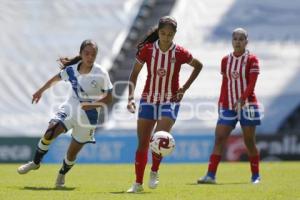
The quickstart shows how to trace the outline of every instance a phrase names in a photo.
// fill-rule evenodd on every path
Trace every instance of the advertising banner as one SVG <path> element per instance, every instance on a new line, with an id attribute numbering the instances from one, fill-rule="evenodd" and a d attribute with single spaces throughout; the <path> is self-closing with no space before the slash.
<path id="1" fill-rule="evenodd" d="M 133 136 L 96 136 L 96 144 L 86 144 L 81 151 L 78 156 L 77 161 L 81 163 L 133 163 L 135 155 L 137 139 L 135 135 Z M 213 135 L 205 135 L 193 136 L 189 135 L 181 136 L 175 136 L 176 146 L 174 151 L 171 155 L 164 158 L 164 162 L 174 163 L 181 162 L 207 162 L 209 157 L 210 152 L 213 146 Z M 60 136 L 51 146 L 49 151 L 42 162 L 47 163 L 54 163 L 61 162 L 65 155 L 71 139 L 71 137 L 65 136 Z"/>
<path id="2" fill-rule="evenodd" d="M 260 153 L 261 160 L 300 160 L 300 135 L 292 134 L 277 134 L 275 135 L 257 135 L 256 140 L 257 147 Z M 248 160 L 247 152 L 246 148 L 244 144 L 243 138 L 240 134 L 239 136 L 230 136 L 227 143 L 226 148 L 224 155 L 224 160 L 233 161 L 237 161 L 241 160 L 244 161 Z"/>
<path id="3" fill-rule="evenodd" d="M 133 163 L 135 155 L 137 140 L 136 135 L 125 135 L 121 136 L 115 135 L 96 135 L 96 144 L 86 144 L 78 155 L 77 162 L 82 163 Z M 164 158 L 164 162 L 171 163 L 191 163 L 208 162 L 209 158 L 214 142 L 214 135 L 175 135 L 174 136 L 176 143 L 175 151 L 170 155 Z M 300 160 L 300 135 L 292 134 L 278 135 L 256 135 L 257 145 L 262 160 Z M 5 137 L 0 139 L 0 163 L 10 163 L 25 162 L 32 160 L 39 138 L 17 137 L 13 137 L 9 138 Z M 242 135 L 234 135 L 229 137 L 223 156 L 223 160 L 232 161 L 248 161 L 247 152 Z M 72 137 L 68 135 L 61 135 L 52 143 L 48 152 L 45 156 L 43 162 L 46 163 L 61 163 L 66 153 Z"/>
<path id="4" fill-rule="evenodd" d="M 36 146 L 39 140 L 39 138 L 18 137 L 6 138 L 6 137 L 0 139 L 0 163 L 7 163 L 26 162 L 32 159 L 32 156 L 36 148 Z"/>

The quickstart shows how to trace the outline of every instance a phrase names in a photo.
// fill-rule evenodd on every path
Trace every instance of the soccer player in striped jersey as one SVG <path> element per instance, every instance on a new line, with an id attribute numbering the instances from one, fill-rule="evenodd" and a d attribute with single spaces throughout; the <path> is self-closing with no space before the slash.
<path id="1" fill-rule="evenodd" d="M 158 27 L 148 34 L 143 41 L 139 42 L 135 63 L 132 70 L 129 81 L 129 94 L 127 107 L 130 112 L 135 113 L 136 109 L 134 98 L 134 93 L 137 77 L 143 66 L 146 62 L 148 75 L 140 101 L 137 125 L 138 143 L 135 158 L 135 167 L 136 179 L 134 185 L 126 192 L 134 193 L 143 191 L 143 180 L 144 172 L 147 161 L 149 143 L 152 132 L 163 131 L 170 132 L 172 127 L 175 123 L 179 108 L 180 102 L 184 94 L 196 78 L 201 70 L 203 65 L 197 59 L 192 56 L 190 52 L 173 42 L 173 39 L 177 30 L 177 22 L 173 17 L 165 16 L 160 19 Z M 158 186 L 158 170 L 162 157 L 152 152 L 152 165 L 150 175 L 149 186 L 152 190 Z M 187 81 L 181 87 L 179 84 L 179 76 L 181 65 L 186 63 L 194 68 Z"/>
<path id="2" fill-rule="evenodd" d="M 95 129 L 98 122 L 100 107 L 104 107 L 112 102 L 112 85 L 107 71 L 95 62 L 98 50 L 97 44 L 89 39 L 82 42 L 80 49 L 80 55 L 72 59 L 62 58 L 60 60 L 62 64 L 62 70 L 52 78 L 34 94 L 33 93 L 32 103 L 38 103 L 44 92 L 49 88 L 59 81 L 63 80 L 71 83 L 73 90 L 67 101 L 62 104 L 54 117 L 50 120 L 48 128 L 38 144 L 33 160 L 19 167 L 17 172 L 20 174 L 25 174 L 32 170 L 37 170 L 40 166 L 41 160 L 48 151 L 50 145 L 57 136 L 72 129 L 72 139 L 63 162 L 63 164 L 59 172 L 55 183 L 56 187 L 64 187 L 66 173 L 74 166 L 77 155 L 86 143 L 95 143 L 94 134 Z"/>
<path id="3" fill-rule="evenodd" d="M 259 167 L 259 154 L 255 142 L 255 130 L 257 125 L 260 125 L 260 113 L 259 113 L 257 100 L 254 92 L 255 86 L 259 72 L 259 63 L 257 57 L 246 49 L 248 41 L 248 35 L 246 30 L 242 28 L 238 28 L 233 31 L 232 36 L 233 53 L 231 53 L 223 58 L 221 64 L 221 73 L 223 77 L 219 102 L 219 117 L 215 132 L 215 142 L 213 151 L 210 157 L 207 174 L 203 178 L 198 179 L 198 183 L 216 183 L 215 177 L 218 165 L 221 159 L 221 156 L 228 137 L 239 121 L 242 129 L 244 141 L 247 148 L 250 162 L 250 166 L 252 174 L 251 181 L 255 184 L 260 182 Z"/>

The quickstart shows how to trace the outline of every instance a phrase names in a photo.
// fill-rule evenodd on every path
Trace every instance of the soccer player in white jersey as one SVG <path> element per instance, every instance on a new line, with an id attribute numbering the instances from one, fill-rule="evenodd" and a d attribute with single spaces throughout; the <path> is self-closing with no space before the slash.
<path id="1" fill-rule="evenodd" d="M 139 42 L 135 63 L 129 81 L 129 93 L 127 109 L 134 114 L 136 108 L 134 98 L 134 93 L 137 77 L 144 64 L 146 63 L 148 73 L 147 78 L 140 102 L 137 125 L 138 143 L 135 158 L 135 168 L 136 178 L 135 182 L 127 192 L 134 193 L 143 191 L 143 180 L 144 172 L 147 162 L 148 150 L 150 139 L 152 132 L 163 131 L 170 132 L 176 120 L 181 100 L 183 96 L 198 75 L 202 68 L 202 64 L 197 59 L 193 57 L 189 51 L 173 42 L 174 37 L 177 29 L 177 22 L 173 17 L 165 16 L 160 19 L 158 27 L 148 34 L 143 41 Z M 149 188 L 153 189 L 157 187 L 158 183 L 158 170 L 162 157 L 152 152 L 152 164 L 149 183 Z M 179 73 L 182 64 L 187 64 L 194 69 L 187 81 L 181 87 L 179 84 Z"/>
<path id="2" fill-rule="evenodd" d="M 98 122 L 99 114 L 100 109 L 106 106 L 112 102 L 112 85 L 107 71 L 95 62 L 98 50 L 97 44 L 89 39 L 82 42 L 80 49 L 79 56 L 72 58 L 74 59 L 61 58 L 62 68 L 59 74 L 56 75 L 44 84 L 37 92 L 33 94 L 32 103 L 38 103 L 44 92 L 49 88 L 59 81 L 63 80 L 71 83 L 72 87 L 72 95 L 70 95 L 66 102 L 61 105 L 60 108 L 53 118 L 50 120 L 48 128 L 38 144 L 33 160 L 21 166 L 17 170 L 19 174 L 25 174 L 31 170 L 35 170 L 39 168 L 43 156 L 47 153 L 49 146 L 58 135 L 72 129 L 72 139 L 63 162 L 63 164 L 59 172 L 55 183 L 56 187 L 64 187 L 65 181 L 65 174 L 74 166 L 77 155 L 82 148 L 87 143 L 95 143 L 94 132 Z"/>
<path id="3" fill-rule="evenodd" d="M 255 132 L 256 126 L 261 124 L 257 100 L 254 92 L 255 86 L 259 72 L 259 65 L 257 57 L 246 49 L 248 41 L 248 35 L 246 30 L 242 28 L 238 28 L 233 31 L 232 36 L 233 53 L 231 53 L 223 58 L 221 64 L 221 73 L 223 77 L 219 102 L 219 117 L 215 132 L 215 142 L 213 151 L 210 157 L 207 174 L 198 180 L 198 183 L 216 183 L 215 177 L 218 165 L 221 159 L 221 156 L 228 137 L 239 121 L 242 129 L 244 142 L 247 147 L 251 170 L 252 174 L 251 178 L 251 182 L 255 184 L 260 182 L 259 167 L 259 154 L 255 142 Z"/>

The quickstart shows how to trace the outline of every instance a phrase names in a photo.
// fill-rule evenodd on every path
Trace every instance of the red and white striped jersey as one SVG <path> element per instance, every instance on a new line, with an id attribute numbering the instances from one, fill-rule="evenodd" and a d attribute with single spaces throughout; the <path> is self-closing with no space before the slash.
<path id="1" fill-rule="evenodd" d="M 143 99 L 150 103 L 172 102 L 174 96 L 179 88 L 179 74 L 182 64 L 191 62 L 193 58 L 191 54 L 187 50 L 180 46 L 173 43 L 170 48 L 166 52 L 162 52 L 159 47 L 157 40 L 156 42 L 152 43 L 145 44 L 139 52 L 136 57 L 137 62 L 142 64 L 147 63 L 147 77 L 145 86 L 143 91 L 142 98 Z"/>
<path id="2" fill-rule="evenodd" d="M 255 75 L 259 74 L 259 65 L 257 57 L 254 55 L 249 53 L 247 50 L 242 56 L 236 57 L 231 53 L 230 55 L 226 56 L 222 59 L 221 68 L 221 73 L 223 76 L 220 98 L 219 99 L 219 107 L 231 110 L 238 99 L 241 98 L 247 103 L 253 104 L 257 104 L 257 100 L 255 95 L 254 90 L 255 83 L 251 84 L 252 88 L 249 94 L 248 93 L 247 87 L 251 87 L 250 86 L 249 78 L 251 74 Z"/>

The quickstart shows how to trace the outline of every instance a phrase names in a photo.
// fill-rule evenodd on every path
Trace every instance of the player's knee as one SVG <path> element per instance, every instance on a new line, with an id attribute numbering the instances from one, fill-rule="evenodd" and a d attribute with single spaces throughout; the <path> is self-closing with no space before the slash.
<path id="1" fill-rule="evenodd" d="M 61 130 L 59 122 L 50 122 L 50 123 L 47 130 L 46 131 L 45 135 L 44 133 L 44 138 L 48 140 L 52 140 L 62 132 L 62 130 Z"/>
<path id="2" fill-rule="evenodd" d="M 138 149 L 136 150 L 141 151 L 147 151 L 149 148 L 149 144 L 141 143 L 138 145 Z"/>
<path id="3" fill-rule="evenodd" d="M 146 137 L 142 138 L 140 138 L 138 142 L 138 150 L 148 150 L 149 146 L 149 144 L 150 138 Z"/>
<path id="4" fill-rule="evenodd" d="M 55 137 L 55 132 L 53 130 L 49 129 L 48 128 L 45 134 L 44 133 L 44 138 L 47 140 L 53 140 Z"/>
<path id="5" fill-rule="evenodd" d="M 244 138 L 244 142 L 246 147 L 247 147 L 248 150 L 251 150 L 256 148 L 255 140 L 252 138 Z"/>
<path id="6" fill-rule="evenodd" d="M 52 138 L 52 133 L 46 131 L 46 133 L 45 133 L 43 138 L 46 140 L 48 140 L 48 141 L 52 140 L 53 136 Z"/>
<path id="7" fill-rule="evenodd" d="M 227 137 L 222 135 L 218 135 L 220 136 L 216 136 L 215 143 L 217 145 L 223 145 L 226 141 Z"/>
<path id="8" fill-rule="evenodd" d="M 244 142 L 246 146 L 246 147 L 250 148 L 254 148 L 255 146 L 255 142 L 251 139 L 247 140 L 244 141 Z"/>

